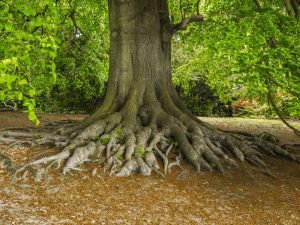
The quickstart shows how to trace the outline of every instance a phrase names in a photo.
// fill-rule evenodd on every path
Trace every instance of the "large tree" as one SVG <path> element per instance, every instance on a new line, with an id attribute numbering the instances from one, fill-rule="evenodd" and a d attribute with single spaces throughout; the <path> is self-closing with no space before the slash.
<path id="1" fill-rule="evenodd" d="M 103 104 L 91 115 L 78 124 L 68 128 L 62 127 L 54 134 L 48 134 L 34 142 L 41 144 L 55 144 L 58 148 L 62 149 L 60 153 L 31 162 L 17 170 L 17 173 L 26 170 L 28 167 L 48 162 L 50 168 L 55 162 L 60 166 L 62 162 L 67 161 L 63 168 L 63 173 L 73 170 L 96 155 L 104 154 L 106 167 L 111 169 L 111 173 L 120 176 L 127 176 L 136 171 L 149 176 L 152 170 L 161 175 L 157 158 L 162 158 L 164 172 L 168 171 L 173 165 L 179 165 L 180 160 L 184 158 L 194 166 L 197 171 L 217 169 L 223 173 L 225 167 L 237 167 L 236 159 L 242 162 L 247 161 L 262 168 L 266 166 L 262 159 L 266 155 L 282 155 L 298 162 L 298 158 L 279 146 L 271 136 L 267 135 L 254 136 L 254 135 L 229 132 L 217 129 L 201 121 L 190 113 L 179 98 L 172 84 L 171 67 L 171 38 L 177 31 L 186 29 L 191 22 L 200 22 L 204 20 L 197 6 L 196 15 L 189 17 L 184 17 L 180 23 L 171 23 L 167 0 L 109 0 L 110 52 L 109 79 L 105 98 Z M 176 157 L 173 162 L 169 163 L 168 156 L 171 150 Z M 20 132 L 13 132 L 9 131 L 6 136 L 23 136 Z"/>

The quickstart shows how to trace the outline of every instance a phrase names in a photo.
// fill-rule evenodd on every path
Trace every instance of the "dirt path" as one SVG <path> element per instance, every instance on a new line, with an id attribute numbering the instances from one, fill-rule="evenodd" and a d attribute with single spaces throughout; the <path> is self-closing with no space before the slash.
<path id="1" fill-rule="evenodd" d="M 300 224 L 300 165 L 283 159 L 274 158 L 266 160 L 275 178 L 268 176 L 248 165 L 244 168 L 241 164 L 240 170 L 229 170 L 225 175 L 221 175 L 216 172 L 196 174 L 193 169 L 186 165 L 184 173 L 176 167 L 164 180 L 154 175 L 150 177 L 132 176 L 128 178 L 122 178 L 110 177 L 104 173 L 99 165 L 97 177 L 91 175 L 92 167 L 88 165 L 84 167 L 82 173 L 76 173 L 72 175 L 62 176 L 58 172 L 49 174 L 48 178 L 39 183 L 35 183 L 31 180 L 12 184 L 4 171 L 0 169 L 0 224 L 218 224 L 285 224 Z M 277 121 L 262 121 L 242 119 L 235 120 L 227 119 L 206 118 L 205 120 L 221 128 L 253 132 L 270 131 L 279 137 L 282 142 L 300 142 L 291 132 Z M 9 154 L 18 162 L 25 162 L 33 155 L 45 150 L 40 148 L 28 149 L 21 147 L 17 147 L 10 149 L 0 146 L 0 151 Z M 0 113 L 0 127 L 25 126 L 31 126 L 23 113 Z M 64 119 L 82 119 L 84 115 L 48 114 L 42 114 L 41 119 L 42 123 Z"/>

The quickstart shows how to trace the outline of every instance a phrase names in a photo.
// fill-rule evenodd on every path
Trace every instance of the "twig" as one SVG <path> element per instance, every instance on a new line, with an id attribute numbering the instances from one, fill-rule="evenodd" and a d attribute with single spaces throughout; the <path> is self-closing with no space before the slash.
<path id="1" fill-rule="evenodd" d="M 179 30 L 186 30 L 189 24 L 193 22 L 199 22 L 204 21 L 204 17 L 203 16 L 199 14 L 200 15 L 197 15 L 185 18 L 179 23 L 173 25 L 173 29 L 172 30 L 173 34 L 177 32 Z"/>

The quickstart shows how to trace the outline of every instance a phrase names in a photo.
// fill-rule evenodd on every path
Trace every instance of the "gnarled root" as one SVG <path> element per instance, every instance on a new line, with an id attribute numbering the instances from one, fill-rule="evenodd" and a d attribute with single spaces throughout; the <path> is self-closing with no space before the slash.
<path id="1" fill-rule="evenodd" d="M 183 169 L 180 163 L 185 158 L 199 171 L 204 170 L 211 171 L 215 168 L 222 173 L 228 168 L 238 168 L 237 160 L 243 163 L 246 161 L 260 168 L 266 168 L 263 158 L 269 155 L 280 155 L 300 163 L 299 157 L 292 154 L 278 145 L 277 140 L 273 137 L 267 134 L 256 136 L 247 134 L 226 132 L 214 128 L 181 111 L 168 97 L 159 99 L 150 96 L 148 100 L 132 109 L 125 104 L 121 110 L 96 119 L 85 126 L 70 127 L 54 134 L 44 133 L 35 134 L 28 131 L 7 131 L 0 134 L 0 141 L 10 144 L 20 141 L 29 142 L 34 144 L 51 144 L 62 149 L 58 154 L 41 158 L 28 163 L 14 171 L 16 175 L 22 172 L 25 178 L 29 168 L 46 164 L 45 172 L 50 169 L 55 163 L 59 169 L 62 165 L 63 174 L 77 170 L 85 162 L 103 162 L 105 171 L 108 171 L 110 175 L 120 176 L 128 176 L 135 172 L 148 176 L 153 171 L 161 177 L 170 172 L 172 168 L 176 166 Z M 12 168 L 11 160 L 0 155 L 5 161 Z M 132 107 L 129 99 L 128 104 Z M 159 165 L 163 166 L 162 170 Z"/>

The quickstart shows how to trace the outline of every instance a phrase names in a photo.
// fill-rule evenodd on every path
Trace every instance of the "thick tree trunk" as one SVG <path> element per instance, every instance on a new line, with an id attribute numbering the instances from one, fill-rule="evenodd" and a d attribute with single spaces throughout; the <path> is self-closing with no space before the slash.
<path id="1" fill-rule="evenodd" d="M 214 167 L 223 172 L 223 166 L 232 167 L 237 167 L 234 157 L 242 162 L 246 160 L 260 167 L 266 167 L 262 160 L 263 154 L 280 154 L 294 160 L 300 160 L 274 143 L 274 139 L 268 135 L 255 136 L 247 134 L 235 134 L 216 129 L 200 121 L 189 112 L 179 98 L 172 84 L 170 64 L 171 60 L 171 38 L 174 30 L 185 29 L 189 22 L 204 19 L 199 15 L 185 19 L 177 25 L 170 25 L 167 0 L 109 0 L 110 37 L 111 41 L 110 56 L 110 72 L 106 96 L 103 104 L 90 116 L 78 125 L 61 129 L 55 134 L 47 135 L 33 142 L 39 144 L 47 144 L 52 143 L 63 150 L 59 154 L 43 158 L 29 163 L 17 170 L 16 174 L 25 170 L 29 167 L 44 163 L 50 163 L 49 168 L 56 162 L 59 167 L 63 161 L 68 160 L 63 168 L 63 173 L 76 169 L 85 161 L 90 161 L 92 157 L 104 155 L 105 168 L 118 176 L 127 176 L 136 171 L 149 176 L 152 170 L 162 176 L 157 158 L 161 158 L 165 174 L 175 165 L 179 166 L 183 155 L 199 172 L 202 168 L 211 171 Z M 17 132 L 9 132 L 0 135 L 0 143 L 2 138 L 7 143 L 14 142 L 16 137 L 31 137 L 30 135 Z M 171 150 L 177 158 L 170 163 L 168 155 Z M 36 133 L 31 135 L 36 138 Z"/>
<path id="2" fill-rule="evenodd" d="M 195 120 L 197 120 L 187 109 L 180 100 L 172 84 L 171 73 L 171 40 L 173 33 L 169 18 L 167 1 L 155 0 L 156 1 L 138 0 L 123 1 L 119 0 L 109 0 L 110 38 L 111 43 L 110 54 L 110 69 L 109 80 L 105 100 L 102 106 L 90 117 L 86 120 L 92 122 L 104 115 L 123 109 L 127 111 L 126 116 L 131 125 L 134 125 L 133 120 L 138 117 L 139 112 L 148 111 L 147 104 L 151 105 L 155 102 L 160 104 L 159 108 L 163 107 L 166 112 L 170 111 L 173 105 L 173 111 L 178 114 L 184 112 Z"/>
<path id="3" fill-rule="evenodd" d="M 144 103 L 153 101 L 154 95 L 159 96 L 165 91 L 172 88 L 171 80 L 170 65 L 171 60 L 170 53 L 171 39 L 170 24 L 168 16 L 168 9 L 166 1 L 162 1 L 132 0 L 133 1 L 109 0 L 110 38 L 110 71 L 107 91 L 104 103 L 97 111 L 91 119 L 92 121 L 101 114 L 118 111 L 123 107 L 127 107 L 131 111 L 127 116 L 132 117 L 137 116 L 139 109 Z"/>

